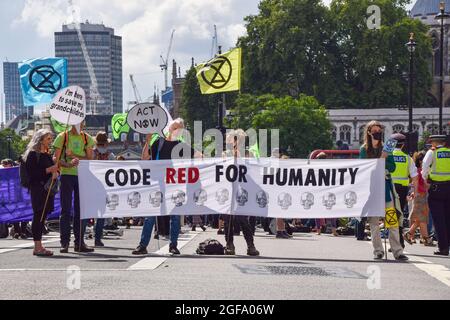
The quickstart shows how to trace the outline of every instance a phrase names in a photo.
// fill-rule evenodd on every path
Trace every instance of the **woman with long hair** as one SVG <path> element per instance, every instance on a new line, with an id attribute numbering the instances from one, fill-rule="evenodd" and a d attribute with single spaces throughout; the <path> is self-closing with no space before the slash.
<path id="1" fill-rule="evenodd" d="M 412 202 L 412 207 L 410 211 L 410 230 L 404 234 L 404 239 L 410 244 L 416 243 L 415 238 L 415 232 L 419 227 L 421 236 L 421 242 L 426 246 L 435 246 L 432 237 L 429 237 L 427 227 L 429 220 L 428 191 L 424 180 L 421 174 L 423 161 L 426 153 L 423 151 L 414 154 L 414 160 L 419 174 L 417 188 L 414 192 L 414 194 L 409 197 L 410 202 Z"/>
<path id="2" fill-rule="evenodd" d="M 360 159 L 375 159 L 382 158 L 386 159 L 386 169 L 385 182 L 386 186 L 385 197 L 385 204 L 386 208 L 396 208 L 398 213 L 402 211 L 397 209 L 400 207 L 399 200 L 394 188 L 390 174 L 395 171 L 396 168 L 393 156 L 383 151 L 383 127 L 379 121 L 371 121 L 366 126 L 364 136 L 364 144 L 360 149 Z M 374 259 L 377 260 L 383 259 L 384 255 L 384 251 L 381 238 L 379 222 L 385 215 L 385 213 L 380 212 L 378 217 L 369 217 L 368 219 L 370 226 L 372 239 L 372 243 L 374 248 Z M 408 257 L 403 254 L 403 247 L 401 246 L 399 229 L 398 227 L 389 229 L 389 240 L 393 254 L 396 260 L 408 260 Z M 401 225 L 402 216 L 400 213 L 399 221 L 399 225 Z"/>
<path id="3" fill-rule="evenodd" d="M 57 178 L 59 169 L 55 164 L 50 154 L 49 149 L 53 141 L 53 135 L 51 131 L 45 129 L 41 129 L 34 134 L 23 156 L 23 160 L 25 163 L 26 170 L 29 181 L 33 213 L 32 229 L 33 239 L 35 243 L 33 255 L 38 256 L 52 256 L 53 252 L 45 249 L 42 244 L 42 235 L 44 227 L 44 222 L 48 214 L 53 210 L 54 202 L 54 197 L 50 196 L 45 207 L 48 192 L 45 187 L 49 180 Z"/>

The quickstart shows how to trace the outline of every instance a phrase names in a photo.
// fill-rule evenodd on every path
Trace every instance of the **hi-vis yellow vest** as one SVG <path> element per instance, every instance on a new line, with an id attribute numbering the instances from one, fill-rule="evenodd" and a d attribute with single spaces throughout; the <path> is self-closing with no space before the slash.
<path id="1" fill-rule="evenodd" d="M 393 153 L 394 160 L 396 165 L 396 167 L 395 171 L 391 174 L 394 184 L 398 184 L 404 186 L 408 186 L 409 184 L 409 157 L 407 154 L 400 150 L 394 150 Z"/>
<path id="2" fill-rule="evenodd" d="M 445 182 L 450 181 L 450 149 L 442 147 L 434 151 L 433 156 L 433 164 L 431 170 L 430 176 L 429 176 L 432 181 L 439 182 Z"/>

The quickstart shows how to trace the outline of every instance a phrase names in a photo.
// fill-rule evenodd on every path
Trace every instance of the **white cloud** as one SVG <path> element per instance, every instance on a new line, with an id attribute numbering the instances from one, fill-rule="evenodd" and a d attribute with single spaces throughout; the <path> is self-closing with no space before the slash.
<path id="1" fill-rule="evenodd" d="M 125 102 L 129 97 L 128 73 L 149 73 L 154 72 L 153 76 L 143 77 L 135 77 L 144 97 L 150 96 L 153 90 L 153 84 L 156 83 L 162 88 L 163 75 L 159 73 L 160 55 L 166 56 L 171 30 L 176 29 L 170 61 L 175 58 L 184 71 L 190 66 L 192 56 L 198 61 L 210 59 L 214 23 L 217 25 L 219 42 L 225 50 L 235 46 L 238 37 L 246 33 L 243 18 L 248 15 L 257 13 L 258 0 L 242 1 L 236 0 L 87 0 L 73 0 L 75 6 L 79 8 L 81 19 L 96 23 L 103 22 L 106 26 L 114 28 L 117 35 L 123 36 L 123 44 L 124 92 Z M 40 37 L 53 41 L 53 32 L 61 30 L 61 24 L 71 22 L 67 0 L 27 0 L 19 18 L 14 21 L 15 26 L 22 24 L 32 25 Z M 171 61 L 168 69 L 171 71 Z"/>

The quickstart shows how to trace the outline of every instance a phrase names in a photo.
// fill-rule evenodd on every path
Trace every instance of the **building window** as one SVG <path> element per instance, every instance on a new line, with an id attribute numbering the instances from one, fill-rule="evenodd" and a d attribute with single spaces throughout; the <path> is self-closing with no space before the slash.
<path id="1" fill-rule="evenodd" d="M 351 144 L 351 134 L 352 128 L 349 126 L 345 125 L 340 128 L 340 132 L 339 136 L 341 141 L 346 142 L 349 144 Z"/>
<path id="2" fill-rule="evenodd" d="M 413 125 L 413 132 L 419 132 L 420 130 L 420 125 L 414 124 Z"/>
<path id="3" fill-rule="evenodd" d="M 400 124 L 396 124 L 398 125 L 394 125 L 393 128 L 393 133 L 400 133 L 405 132 L 405 126 L 404 126 Z"/>

